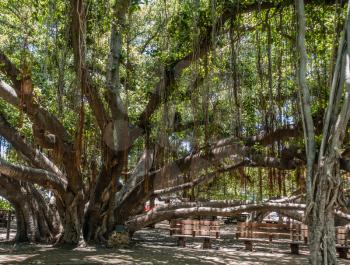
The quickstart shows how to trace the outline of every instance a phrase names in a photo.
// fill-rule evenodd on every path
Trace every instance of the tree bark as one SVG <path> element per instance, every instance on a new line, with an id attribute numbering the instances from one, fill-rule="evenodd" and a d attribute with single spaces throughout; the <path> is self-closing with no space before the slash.
<path id="1" fill-rule="evenodd" d="M 0 195 L 7 199 L 11 203 L 15 210 L 17 224 L 17 228 L 15 241 L 18 242 L 53 243 L 61 228 L 60 225 L 60 220 L 55 209 L 53 209 L 40 193 L 32 184 L 18 182 L 18 181 L 7 178 L 1 174 L 0 179 Z"/>
<path id="2" fill-rule="evenodd" d="M 325 114 L 322 139 L 317 166 L 315 169 L 316 152 L 315 149 L 315 136 L 313 120 L 311 116 L 310 93 L 306 85 L 306 64 L 305 29 L 305 21 L 304 0 L 296 0 L 298 23 L 298 35 L 299 69 L 298 76 L 300 91 L 302 95 L 301 100 L 301 108 L 303 121 L 305 146 L 307 157 L 307 206 L 305 215 L 309 224 L 310 252 L 310 263 L 313 265 L 325 264 L 323 265 L 337 265 L 334 220 L 334 212 L 336 208 L 344 205 L 340 196 L 341 192 L 340 164 L 339 159 L 341 155 L 339 151 L 343 142 L 346 129 L 350 116 L 350 103 L 349 62 L 350 49 L 348 44 L 350 40 L 349 11 L 349 6 L 343 33 L 339 46 L 336 64 L 334 68 L 333 80 L 329 98 L 329 103 Z M 344 94 L 344 81 L 346 81 L 346 89 Z"/>
<path id="3" fill-rule="evenodd" d="M 228 203 L 220 205 L 216 207 L 209 203 L 209 206 L 203 205 L 181 208 L 181 206 L 175 207 L 166 207 L 156 208 L 144 214 L 139 215 L 131 218 L 126 222 L 128 229 L 133 232 L 153 223 L 159 222 L 163 220 L 167 220 L 175 218 L 185 218 L 189 216 L 232 216 L 242 212 L 249 211 L 269 211 L 277 211 L 281 210 L 285 211 L 296 210 L 305 210 L 305 204 L 285 203 L 280 203 L 270 202 L 254 204 L 240 205 L 237 206 L 237 202 L 233 202 L 232 204 Z"/>
<path id="4" fill-rule="evenodd" d="M 310 238 L 309 246 L 310 250 L 310 261 L 312 265 L 321 264 L 330 265 L 337 264 L 336 255 L 335 243 L 334 212 L 331 197 L 333 197 L 330 192 L 337 192 L 328 180 L 329 173 L 333 174 L 337 177 L 339 177 L 339 165 L 336 165 L 332 159 L 327 158 L 323 166 L 319 168 L 316 176 L 318 188 L 313 203 L 313 207 L 311 213 L 308 217 L 308 221 Z"/>

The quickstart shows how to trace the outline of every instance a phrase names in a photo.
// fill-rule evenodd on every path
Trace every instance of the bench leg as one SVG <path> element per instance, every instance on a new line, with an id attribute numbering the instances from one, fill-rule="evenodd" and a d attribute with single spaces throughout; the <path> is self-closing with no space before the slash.
<path id="1" fill-rule="evenodd" d="M 211 247 L 211 242 L 210 238 L 204 238 L 203 245 L 203 249 L 210 249 Z"/>
<path id="2" fill-rule="evenodd" d="M 339 255 L 339 258 L 343 259 L 347 259 L 347 257 L 348 249 L 346 248 L 336 248 L 337 251 Z"/>
<path id="3" fill-rule="evenodd" d="M 181 247 L 186 247 L 186 238 L 184 237 L 178 237 L 178 246 Z"/>
<path id="4" fill-rule="evenodd" d="M 291 249 L 291 253 L 297 255 L 299 255 L 299 244 L 291 243 L 290 245 Z"/>
<path id="5" fill-rule="evenodd" d="M 252 241 L 244 241 L 245 246 L 245 250 L 252 251 L 253 251 L 253 245 Z"/>

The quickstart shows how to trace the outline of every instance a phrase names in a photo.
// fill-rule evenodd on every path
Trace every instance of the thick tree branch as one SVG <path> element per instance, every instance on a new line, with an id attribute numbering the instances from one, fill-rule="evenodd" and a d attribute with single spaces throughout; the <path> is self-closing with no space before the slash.
<path id="1" fill-rule="evenodd" d="M 113 122 L 113 148 L 118 151 L 126 150 L 130 147 L 129 132 L 129 120 L 126 107 L 125 107 L 120 95 L 121 86 L 120 73 L 122 46 L 122 36 L 125 25 L 126 14 L 128 10 L 130 2 L 129 0 L 118 0 L 114 7 L 114 14 L 111 26 L 110 49 L 108 66 L 106 79 L 107 85 L 107 100 L 110 109 Z"/>
<path id="2" fill-rule="evenodd" d="M 57 118 L 36 102 L 36 101 L 32 94 L 27 94 L 23 91 L 24 83 L 31 82 L 30 76 L 26 76 L 21 82 L 16 82 L 13 80 L 14 89 L 16 92 L 18 99 L 24 92 L 23 100 L 23 104 L 16 106 L 26 113 L 37 129 L 43 132 L 49 132 L 56 136 L 56 140 L 55 151 L 61 154 L 63 164 L 67 173 L 68 179 L 70 182 L 79 179 L 80 173 L 76 163 L 75 149 L 70 136 L 65 128 Z M 7 74 L 10 78 L 19 77 L 19 71 L 8 59 L 1 51 L 0 54 L 0 70 Z M 0 87 L 1 90 L 5 87 Z M 71 186 L 75 188 L 75 185 Z"/>
<path id="3" fill-rule="evenodd" d="M 61 193 L 65 191 L 67 185 L 66 181 L 54 174 L 48 171 L 40 169 L 28 167 L 15 165 L 11 164 L 4 160 L 5 159 L 0 158 L 0 173 L 8 177 L 28 182 L 37 184 L 45 188 Z"/>
<path id="4" fill-rule="evenodd" d="M 20 106 L 19 105 L 19 101 L 15 91 L 11 86 L 4 82 L 5 81 L 0 80 L 0 97 L 10 104 L 16 107 Z"/>
<path id="5" fill-rule="evenodd" d="M 189 171 L 194 172 L 201 172 L 201 170 L 218 166 L 224 159 L 229 160 L 232 166 L 269 167 L 274 167 L 286 169 L 293 169 L 299 166 L 299 161 L 295 161 L 292 159 L 284 160 L 276 158 L 266 157 L 259 154 L 249 153 L 253 151 L 251 148 L 242 146 L 231 138 L 227 138 L 217 142 L 216 144 L 213 144 L 208 153 L 203 150 L 198 152 L 199 153 L 189 155 L 175 161 L 159 169 L 152 172 L 141 166 L 142 169 L 140 173 L 135 174 L 128 179 L 128 182 L 117 195 L 118 208 L 120 209 L 125 208 L 126 205 L 131 208 L 129 199 L 131 195 L 135 203 L 142 203 L 146 201 L 152 196 L 154 186 L 158 183 L 162 183 L 162 178 L 175 179 L 179 176 L 184 174 Z M 144 186 L 146 181 L 151 184 L 149 190 L 145 191 Z"/>
<path id="6" fill-rule="evenodd" d="M 32 122 L 37 124 L 41 128 L 49 132 L 58 136 L 62 141 L 67 143 L 70 142 L 70 137 L 64 127 L 55 116 L 50 113 L 36 102 L 32 96 L 24 97 L 24 102 L 23 111 L 27 113 Z M 12 64 L 5 54 L 0 51 L 0 71 L 6 74 L 11 80 L 13 85 L 13 89 L 17 95 L 17 100 L 21 96 L 22 90 L 22 83 L 20 71 Z M 7 92 L 7 95 L 2 98 L 12 104 L 16 102 L 11 91 L 11 98 Z M 4 82 L 1 82 L 1 88 L 4 92 L 5 90 L 10 91 L 9 87 L 4 84 Z M 0 93 L 0 97 L 4 95 L 4 93 Z M 16 107 L 20 107 L 18 103 Z"/>
<path id="7" fill-rule="evenodd" d="M 33 166 L 44 169 L 50 171 L 60 177 L 65 178 L 63 174 L 59 168 L 44 154 L 38 150 L 33 148 L 31 145 L 27 143 L 17 130 L 10 125 L 6 120 L 0 112 L 0 133 L 15 149 L 18 152 L 28 159 Z"/>
<path id="8" fill-rule="evenodd" d="M 142 215 L 137 216 L 130 219 L 126 222 L 126 225 L 130 231 L 135 231 L 143 227 L 153 223 L 159 222 L 163 220 L 168 220 L 176 218 L 184 218 L 190 216 L 232 216 L 242 212 L 251 211 L 262 211 L 297 210 L 305 210 L 305 204 L 285 203 L 275 203 L 267 202 L 265 203 L 261 203 L 242 205 L 230 207 L 202 207 L 180 208 L 168 210 L 163 209 L 158 211 L 157 207 Z"/>
<path id="9" fill-rule="evenodd" d="M 55 148 L 56 140 L 56 136 L 52 134 L 48 134 L 43 131 L 39 128 L 34 125 L 32 127 L 33 133 L 34 139 L 35 137 L 35 142 L 41 146 L 42 147 L 48 149 L 53 149 Z"/>
<path id="10" fill-rule="evenodd" d="M 155 190 L 153 194 L 158 196 L 159 195 L 176 192 L 182 190 L 188 189 L 201 184 L 208 182 L 216 177 L 221 173 L 222 173 L 236 169 L 242 165 L 243 163 L 239 163 L 236 165 L 222 168 L 208 174 L 204 175 L 189 182 L 184 183 L 176 186 L 166 188 L 158 190 Z"/>
<path id="11" fill-rule="evenodd" d="M 335 214 L 340 217 L 349 221 L 350 223 L 350 214 L 342 212 L 343 211 L 337 210 L 336 209 Z"/>

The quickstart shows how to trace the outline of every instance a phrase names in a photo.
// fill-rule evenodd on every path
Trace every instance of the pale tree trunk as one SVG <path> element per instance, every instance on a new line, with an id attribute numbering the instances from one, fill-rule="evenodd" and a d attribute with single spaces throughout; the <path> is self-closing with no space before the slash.
<path id="1" fill-rule="evenodd" d="M 318 169 L 317 173 L 315 176 L 318 188 L 313 201 L 311 204 L 312 209 L 308 216 L 309 236 L 310 240 L 309 244 L 310 252 L 310 261 L 312 265 L 321 264 L 330 265 L 337 264 L 336 256 L 334 218 L 334 201 L 332 201 L 334 192 L 338 192 L 329 181 L 329 173 L 330 173 L 337 178 L 339 177 L 339 164 L 335 161 L 327 158 L 322 167 Z"/>
<path id="2" fill-rule="evenodd" d="M 350 37 L 349 14 L 349 9 L 338 51 L 336 64 L 334 70 L 332 86 L 330 90 L 329 102 L 324 120 L 322 139 L 318 160 L 316 161 L 315 136 L 314 126 L 311 114 L 311 99 L 309 90 L 306 84 L 306 64 L 307 58 L 305 42 L 305 21 L 304 0 L 296 0 L 296 6 L 298 22 L 298 47 L 299 63 L 298 74 L 299 88 L 301 99 L 301 109 L 303 121 L 304 136 L 307 158 L 307 200 L 308 204 L 305 214 L 309 226 L 310 250 L 310 263 L 313 265 L 333 265 L 337 264 L 334 220 L 334 211 L 338 207 L 345 206 L 341 196 L 341 184 L 339 159 L 341 156 L 341 146 L 344 140 L 345 133 L 350 116 L 350 94 L 349 45 Z M 346 81 L 346 88 L 344 92 L 344 81 Z M 317 161 L 317 167 L 315 167 Z"/>

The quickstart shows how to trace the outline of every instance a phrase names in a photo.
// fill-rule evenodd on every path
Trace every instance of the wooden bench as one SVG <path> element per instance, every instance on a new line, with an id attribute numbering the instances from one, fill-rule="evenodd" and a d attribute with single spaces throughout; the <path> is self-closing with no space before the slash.
<path id="1" fill-rule="evenodd" d="M 183 220 L 179 219 L 175 219 L 170 221 L 170 235 L 178 238 L 178 246 L 185 247 L 186 245 L 186 238 L 204 238 L 203 245 L 203 249 L 211 248 L 211 239 L 215 239 L 219 238 L 220 232 L 220 227 L 218 221 L 201 220 L 189 220 L 191 219 Z"/>
<path id="2" fill-rule="evenodd" d="M 236 236 L 238 240 L 244 241 L 246 249 L 252 251 L 253 249 L 253 242 L 269 242 L 286 243 L 290 244 L 292 254 L 299 254 L 299 244 L 308 244 L 308 229 L 306 225 L 302 224 L 297 224 L 293 223 L 289 224 L 269 224 L 249 222 L 243 223 L 238 223 L 237 228 Z M 335 231 L 336 245 L 336 250 L 339 255 L 339 258 L 347 259 L 347 255 L 350 248 L 349 229 L 345 227 L 336 227 Z"/>
<path id="3" fill-rule="evenodd" d="M 339 258 L 347 259 L 347 257 L 348 251 L 350 247 L 349 240 L 349 229 L 345 227 L 336 227 L 335 231 L 336 233 L 336 250 L 339 255 Z"/>
<path id="4" fill-rule="evenodd" d="M 289 244 L 291 249 L 291 254 L 299 254 L 299 244 L 307 244 L 307 225 L 293 223 L 287 224 L 258 223 L 254 222 L 244 222 L 237 225 L 236 239 L 244 242 L 246 250 L 253 251 L 253 242 L 265 242 L 272 243 L 272 242 Z"/>

